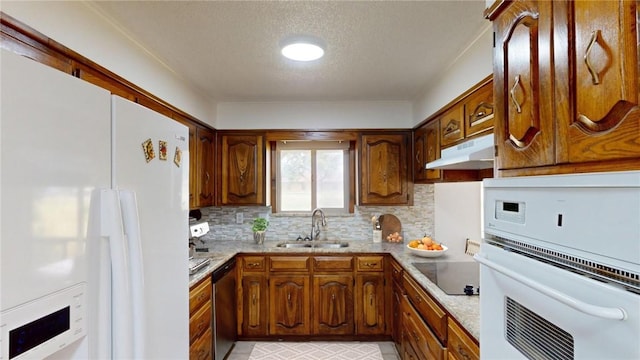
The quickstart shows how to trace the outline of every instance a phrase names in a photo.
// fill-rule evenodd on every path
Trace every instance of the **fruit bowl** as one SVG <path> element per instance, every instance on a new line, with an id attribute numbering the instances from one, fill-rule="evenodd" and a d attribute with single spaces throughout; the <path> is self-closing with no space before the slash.
<path id="1" fill-rule="evenodd" d="M 413 248 L 408 245 L 407 244 L 407 249 L 413 254 L 417 256 L 424 257 L 432 257 L 430 258 L 438 257 L 444 254 L 448 249 L 446 246 L 441 244 L 442 248 L 442 250 L 429 250 Z"/>

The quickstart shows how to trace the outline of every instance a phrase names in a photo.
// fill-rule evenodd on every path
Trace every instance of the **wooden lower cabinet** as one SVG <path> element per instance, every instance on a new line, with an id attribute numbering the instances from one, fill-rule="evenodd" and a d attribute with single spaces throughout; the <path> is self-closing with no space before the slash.
<path id="1" fill-rule="evenodd" d="M 267 279 L 265 275 L 261 274 L 244 274 L 239 282 L 240 286 L 238 300 L 241 310 L 238 315 L 239 325 L 238 323 L 239 334 L 246 337 L 265 336 L 268 334 L 268 296 Z"/>
<path id="2" fill-rule="evenodd" d="M 387 315 L 391 297 L 385 291 L 385 255 L 356 256 L 350 255 L 320 255 L 314 256 L 306 254 L 266 255 L 253 255 L 240 255 L 240 273 L 238 304 L 238 336 L 243 339 L 288 336 L 298 337 L 305 336 L 350 336 L 354 337 L 375 335 L 381 339 L 386 335 L 390 335 L 391 330 L 386 324 L 391 317 Z"/>
<path id="3" fill-rule="evenodd" d="M 194 360 L 209 360 L 213 359 L 212 344 L 212 329 L 208 327 L 208 329 L 195 343 L 191 344 L 189 354 L 189 359 Z"/>
<path id="4" fill-rule="evenodd" d="M 480 357 L 479 352 L 479 347 L 462 329 L 456 322 L 449 318 L 448 323 L 448 360 L 479 360 Z"/>
<path id="5" fill-rule="evenodd" d="M 212 359 L 212 284 L 211 279 L 209 276 L 196 284 L 190 289 L 189 296 L 189 311 L 190 315 L 189 324 L 190 359 L 197 359 L 199 360 Z"/>
<path id="6" fill-rule="evenodd" d="M 385 279 L 383 273 L 374 273 L 370 274 L 356 274 L 356 300 L 355 304 L 356 316 L 356 334 L 361 335 L 379 335 L 385 333 L 385 307 L 384 301 L 385 297 L 384 286 Z"/>
<path id="7" fill-rule="evenodd" d="M 270 334 L 275 335 L 303 335 L 310 334 L 310 287 L 308 275 L 278 275 L 270 277 L 269 284 L 269 291 L 270 305 L 269 309 L 270 323 Z"/>
<path id="8" fill-rule="evenodd" d="M 401 304 L 403 331 L 403 349 L 409 348 L 413 350 L 418 359 L 426 359 L 445 360 L 447 357 L 447 349 L 441 345 L 440 341 L 423 320 L 415 309 L 411 304 L 406 296 L 403 296 Z"/>
<path id="9" fill-rule="evenodd" d="M 353 293 L 353 274 L 345 274 L 343 275 L 314 275 L 313 280 L 313 307 L 314 311 L 313 326 L 313 333 L 321 335 L 346 335 L 353 334 L 354 330 Z"/>

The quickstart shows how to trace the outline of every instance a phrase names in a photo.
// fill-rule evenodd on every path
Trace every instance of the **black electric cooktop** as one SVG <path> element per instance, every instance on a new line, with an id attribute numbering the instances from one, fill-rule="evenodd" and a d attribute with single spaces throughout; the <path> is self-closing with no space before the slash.
<path id="1" fill-rule="evenodd" d="M 463 261 L 459 262 L 440 262 L 412 263 L 415 267 L 442 290 L 447 294 L 452 295 L 478 295 L 480 290 L 479 287 L 479 264 L 474 261 Z"/>

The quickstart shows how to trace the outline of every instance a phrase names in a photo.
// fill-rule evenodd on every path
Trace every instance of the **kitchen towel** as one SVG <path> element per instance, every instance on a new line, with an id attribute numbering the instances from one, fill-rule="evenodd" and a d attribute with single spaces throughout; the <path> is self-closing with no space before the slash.
<path id="1" fill-rule="evenodd" d="M 253 348 L 249 360 L 325 360 L 329 359 L 336 360 L 382 360 L 383 358 L 379 347 L 377 343 L 356 342 L 257 342 Z"/>

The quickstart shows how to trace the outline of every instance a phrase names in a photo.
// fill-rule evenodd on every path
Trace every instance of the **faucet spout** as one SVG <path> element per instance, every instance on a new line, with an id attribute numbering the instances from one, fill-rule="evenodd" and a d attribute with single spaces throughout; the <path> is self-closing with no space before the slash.
<path id="1" fill-rule="evenodd" d="M 312 223 L 310 239 L 313 240 L 318 238 L 321 230 L 320 227 L 315 220 L 316 214 L 318 214 L 319 213 L 321 217 L 320 221 L 322 226 L 326 226 L 327 224 L 326 218 L 324 213 L 322 209 L 321 208 L 317 208 L 312 211 L 311 220 Z"/>

